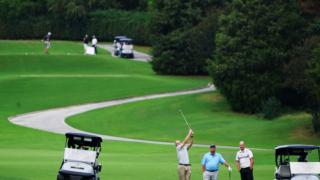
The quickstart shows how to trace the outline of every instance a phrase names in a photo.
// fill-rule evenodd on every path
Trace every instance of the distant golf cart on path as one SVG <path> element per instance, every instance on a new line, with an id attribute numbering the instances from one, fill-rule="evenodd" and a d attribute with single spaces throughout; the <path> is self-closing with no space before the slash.
<path id="1" fill-rule="evenodd" d="M 133 41 L 132 39 L 128 38 L 125 36 L 115 36 L 114 41 L 114 55 L 119 56 L 122 58 L 134 58 Z"/>
<path id="2" fill-rule="evenodd" d="M 114 50 L 114 54 L 115 56 L 119 56 L 120 55 L 121 45 L 122 47 L 120 40 L 120 39 L 127 38 L 126 36 L 115 36 L 114 39 L 113 44 Z"/>
<path id="3" fill-rule="evenodd" d="M 66 141 L 64 154 L 64 158 L 61 165 L 60 169 L 58 173 L 57 180 L 99 180 L 99 173 L 103 167 L 98 163 L 98 158 L 101 150 L 101 146 L 102 138 L 97 136 L 79 133 L 66 133 Z"/>
<path id="4" fill-rule="evenodd" d="M 278 180 L 320 180 L 320 146 L 308 145 L 284 145 L 275 147 L 275 156 L 276 166 L 275 179 Z M 315 162 L 309 162 L 307 158 L 311 156 L 311 153 L 313 156 L 317 156 Z"/>

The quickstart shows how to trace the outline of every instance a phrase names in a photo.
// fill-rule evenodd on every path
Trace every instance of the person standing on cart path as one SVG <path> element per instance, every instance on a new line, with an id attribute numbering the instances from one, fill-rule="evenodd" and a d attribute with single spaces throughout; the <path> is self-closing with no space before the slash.
<path id="1" fill-rule="evenodd" d="M 216 146 L 214 145 L 210 145 L 210 152 L 206 153 L 203 157 L 202 162 L 201 160 L 203 176 L 203 180 L 218 180 L 219 164 L 221 164 L 225 165 L 228 169 L 229 173 L 231 173 L 232 169 L 230 165 L 224 159 L 221 154 L 216 152 Z"/>
<path id="2" fill-rule="evenodd" d="M 97 45 L 98 41 L 95 35 L 93 35 L 92 38 L 92 48 L 93 46 L 95 50 L 95 54 L 99 53 L 97 51 Z"/>
<path id="3" fill-rule="evenodd" d="M 48 32 L 44 37 L 43 39 L 44 43 L 44 48 L 45 46 L 44 51 L 44 53 L 47 54 L 49 53 L 49 49 L 51 46 L 51 42 L 50 44 L 51 38 L 51 32 Z"/>
<path id="4" fill-rule="evenodd" d="M 87 48 L 89 43 L 89 39 L 87 34 L 86 34 L 83 39 L 84 55 L 85 53 L 86 55 Z"/>
<path id="5" fill-rule="evenodd" d="M 175 142 L 178 160 L 178 172 L 179 180 L 190 180 L 191 176 L 191 165 L 190 163 L 188 151 L 189 151 L 193 144 L 193 133 L 192 129 L 189 129 L 189 131 L 187 135 L 183 141 L 181 142 L 180 140 L 176 140 L 176 142 Z"/>
<path id="6" fill-rule="evenodd" d="M 239 148 L 241 149 L 237 152 L 236 156 L 236 160 L 237 168 L 239 171 L 241 176 L 241 180 L 253 180 L 253 164 L 254 166 L 253 154 L 251 150 L 247 148 L 246 149 L 245 143 L 244 141 L 240 141 Z"/>

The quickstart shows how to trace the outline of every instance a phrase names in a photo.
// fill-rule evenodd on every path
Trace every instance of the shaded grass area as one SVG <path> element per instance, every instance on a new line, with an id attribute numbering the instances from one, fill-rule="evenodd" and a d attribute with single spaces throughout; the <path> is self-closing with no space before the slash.
<path id="1" fill-rule="evenodd" d="M 149 46 L 135 45 L 134 48 L 137 52 L 138 51 L 145 53 L 149 55 L 152 55 L 152 48 Z"/>

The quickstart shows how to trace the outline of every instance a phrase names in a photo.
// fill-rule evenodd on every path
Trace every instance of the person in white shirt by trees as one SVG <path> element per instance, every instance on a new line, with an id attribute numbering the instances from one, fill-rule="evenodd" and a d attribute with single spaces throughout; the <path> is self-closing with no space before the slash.
<path id="1" fill-rule="evenodd" d="M 239 171 L 241 176 L 241 180 L 253 180 L 253 169 L 254 163 L 253 154 L 251 150 L 247 148 L 246 149 L 245 143 L 244 141 L 240 141 L 239 148 L 241 149 L 237 152 L 236 157 L 236 161 L 237 167 Z"/>
<path id="2" fill-rule="evenodd" d="M 182 142 L 180 140 L 176 140 L 176 142 L 175 142 L 178 160 L 178 170 L 179 180 L 190 180 L 191 174 L 191 164 L 190 164 L 188 152 L 192 146 L 193 142 L 193 132 L 191 128 L 189 131 L 189 132 L 185 138 Z"/>
<path id="3" fill-rule="evenodd" d="M 95 50 L 95 54 L 99 53 L 97 51 L 97 45 L 98 41 L 95 35 L 93 35 L 92 38 L 92 48 L 93 46 Z"/>

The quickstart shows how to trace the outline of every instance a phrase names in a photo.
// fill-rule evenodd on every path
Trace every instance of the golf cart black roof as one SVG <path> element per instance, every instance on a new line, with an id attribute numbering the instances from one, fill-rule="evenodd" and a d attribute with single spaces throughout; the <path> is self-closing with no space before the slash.
<path id="1" fill-rule="evenodd" d="M 133 40 L 129 38 L 122 38 L 121 37 L 120 42 L 132 42 Z"/>
<path id="2" fill-rule="evenodd" d="M 283 145 L 275 147 L 275 159 L 277 167 L 281 164 L 285 162 L 288 158 L 288 156 L 298 156 L 305 157 L 312 151 L 317 149 L 318 151 L 319 159 L 320 157 L 320 146 L 310 145 L 295 144 L 293 145 Z"/>
<path id="3" fill-rule="evenodd" d="M 126 36 L 116 36 L 113 38 L 117 41 L 121 40 L 119 39 L 128 38 Z"/>
<path id="4" fill-rule="evenodd" d="M 101 137 L 89 134 L 79 133 L 66 133 L 65 135 L 67 139 L 68 142 L 67 143 L 68 147 L 73 147 L 75 145 L 82 146 L 97 147 L 101 147 L 102 138 Z"/>
<path id="5" fill-rule="evenodd" d="M 294 145 L 285 145 L 277 146 L 275 149 L 276 156 L 277 155 L 299 155 L 304 152 L 310 150 L 320 149 L 320 146 L 310 145 L 304 145 L 296 144 Z"/>

